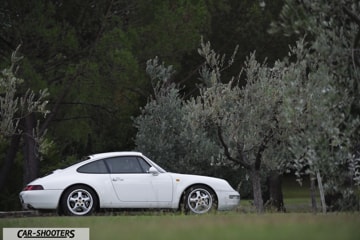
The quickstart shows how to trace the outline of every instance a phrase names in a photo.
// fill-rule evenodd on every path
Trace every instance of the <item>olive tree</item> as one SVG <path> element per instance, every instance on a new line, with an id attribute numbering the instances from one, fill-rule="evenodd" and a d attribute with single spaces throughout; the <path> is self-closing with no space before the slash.
<path id="1" fill-rule="evenodd" d="M 16 77 L 16 73 L 19 67 L 19 62 L 23 58 L 18 55 L 20 46 L 13 52 L 11 58 L 11 63 L 10 67 L 3 70 L 0 74 L 0 141 L 6 141 L 10 140 L 11 145 L 16 143 L 19 144 L 20 136 L 27 133 L 23 132 L 24 127 L 22 127 L 24 120 L 26 123 L 26 118 L 32 114 L 39 113 L 44 116 L 48 113 L 46 108 L 47 102 L 46 98 L 48 95 L 47 89 L 41 90 L 37 93 L 29 89 L 27 89 L 22 95 L 22 85 L 25 80 Z M 4 186 L 6 177 L 12 166 L 12 157 L 7 154 L 1 168 L 0 181 L 0 190 Z M 40 152 L 42 147 L 45 147 L 42 141 L 44 136 L 37 135 L 37 129 L 31 129 L 33 138 L 32 141 L 38 143 L 35 145 L 39 147 L 38 152 Z"/>
<path id="2" fill-rule="evenodd" d="M 287 0 L 281 12 L 279 21 L 272 24 L 271 32 L 281 32 L 287 35 L 305 36 L 306 42 L 302 49 L 297 54 L 303 61 L 303 71 L 305 76 L 299 86 L 303 93 L 296 100 L 293 95 L 288 95 L 288 101 L 295 105 L 298 110 L 298 118 L 293 118 L 297 123 L 299 118 L 305 125 L 300 127 L 300 131 L 290 139 L 292 143 L 290 148 L 295 160 L 293 164 L 299 177 L 303 173 L 310 175 L 312 181 L 317 180 L 322 201 L 323 212 L 328 207 L 325 203 L 325 196 L 328 196 L 328 205 L 333 205 L 332 196 L 337 195 L 336 200 L 340 201 L 338 209 L 348 208 L 357 204 L 345 203 L 354 200 L 353 181 L 356 181 L 357 152 L 356 148 L 359 108 L 359 62 L 360 20 L 359 16 L 360 8 L 359 2 L 354 0 L 326 1 L 319 0 L 313 1 L 301 1 Z"/>
<path id="3" fill-rule="evenodd" d="M 165 168 L 172 171 L 192 173 L 205 173 L 211 164 L 205 160 L 217 155 L 219 151 L 213 143 L 197 132 L 197 129 L 189 128 L 184 118 L 189 113 L 184 100 L 181 94 L 181 88 L 173 82 L 174 72 L 172 66 L 166 67 L 157 57 L 148 61 L 146 71 L 150 78 L 153 89 L 153 94 L 149 99 L 147 103 L 141 110 L 141 114 L 134 119 L 134 124 L 138 131 L 135 138 L 136 150 L 140 151 L 147 155 L 155 160 Z"/>
<path id="4" fill-rule="evenodd" d="M 165 160 L 168 159 L 174 160 L 180 149 L 179 144 L 180 121 L 182 114 L 181 109 L 182 101 L 179 96 L 179 92 L 174 83 L 170 83 L 171 77 L 174 73 L 171 66 L 165 68 L 164 64 L 160 64 L 158 58 L 148 61 L 146 70 L 150 77 L 153 88 L 153 94 L 145 107 L 141 109 L 141 115 L 134 119 L 135 126 L 138 131 L 135 139 L 136 149 L 142 152 L 152 158 L 155 158 L 158 163 L 163 165 L 164 168 L 170 168 L 171 170 L 172 163 Z"/>
<path id="5" fill-rule="evenodd" d="M 297 176 L 301 179 L 301 175 L 306 174 L 317 179 L 323 212 L 326 212 L 325 195 L 325 191 L 331 191 L 331 188 L 337 188 L 341 183 L 334 178 L 339 174 L 340 166 L 345 166 L 351 155 L 351 138 L 358 125 L 357 119 L 352 119 L 350 114 L 351 104 L 353 100 L 346 88 L 337 84 L 337 76 L 333 70 L 333 68 L 323 61 L 322 57 L 316 57 L 309 53 L 312 49 L 304 46 L 301 41 L 295 51 L 301 64 L 296 68 L 302 72 L 302 80 L 296 82 L 296 87 L 299 91 L 298 94 L 285 94 L 284 103 L 284 117 L 296 132 L 289 137 L 289 149 L 292 154 L 293 161 L 291 164 L 296 171 Z M 324 176 L 327 181 L 322 181 Z M 324 189 L 323 182 L 326 184 Z"/>
<path id="6" fill-rule="evenodd" d="M 200 96 L 191 101 L 194 114 L 188 116 L 189 121 L 205 130 L 223 149 L 223 153 L 227 160 L 239 165 L 247 170 L 252 180 L 255 206 L 259 212 L 263 212 L 263 202 L 261 190 L 261 170 L 282 172 L 293 168 L 298 176 L 304 173 L 317 177 L 321 196 L 323 209 L 325 208 L 324 190 L 322 176 L 335 176 L 336 168 L 350 160 L 350 139 L 358 124 L 357 118 L 352 119 L 350 115 L 350 109 L 353 99 L 347 90 L 351 80 L 342 79 L 344 84 L 339 84 L 339 76 L 320 53 L 318 48 L 324 47 L 323 39 L 312 43 L 306 43 L 302 38 L 289 51 L 289 58 L 275 62 L 272 67 L 257 62 L 254 55 L 249 56 L 242 73 L 246 81 L 246 86 L 239 86 L 235 78 L 227 82 L 221 78 L 221 72 L 224 67 L 224 58 L 210 49 L 210 43 L 203 44 L 199 52 L 205 59 L 205 64 L 201 72 L 201 77 L 206 84 L 200 91 Z M 326 186 L 336 186 L 332 180 L 326 180 Z"/>
<path id="7" fill-rule="evenodd" d="M 206 60 L 200 72 L 200 78 L 204 84 L 199 89 L 199 95 L 186 101 L 182 100 L 175 106 L 168 108 L 164 117 L 181 109 L 176 118 L 178 125 L 163 123 L 167 128 L 177 126 L 176 131 L 168 131 L 164 136 L 172 140 L 178 139 L 179 147 L 183 139 L 191 139 L 196 137 L 216 149 L 211 157 L 202 159 L 212 166 L 223 165 L 232 165 L 246 170 L 252 181 L 255 207 L 259 213 L 264 210 L 261 186 L 262 171 L 276 171 L 280 173 L 289 169 L 294 170 L 299 179 L 304 175 L 310 175 L 312 180 L 317 180 L 323 209 L 326 213 L 325 195 L 339 188 L 344 178 L 351 178 L 358 186 L 359 172 L 359 156 L 352 154 L 352 140 L 359 126 L 359 122 L 356 114 L 358 93 L 359 65 L 359 56 L 357 47 L 360 37 L 360 20 L 357 13 L 360 7 L 354 1 L 346 0 L 337 2 L 315 1 L 298 1 L 287 0 L 281 15 L 280 24 L 272 27 L 285 29 L 284 33 L 300 35 L 296 45 L 290 48 L 288 57 L 270 64 L 256 62 L 255 54 L 251 54 L 238 76 L 231 79 L 223 79 L 223 71 L 232 65 L 235 52 L 226 64 L 225 57 L 212 50 L 209 43 L 201 43 L 200 54 Z M 343 197 L 354 195 L 351 186 L 341 193 Z M 170 101 L 164 101 L 159 106 L 165 107 Z M 246 82 L 240 86 L 240 78 Z M 163 120 L 158 113 L 159 124 Z M 174 96 L 179 97 L 178 90 Z"/>
<path id="8" fill-rule="evenodd" d="M 21 119 L 31 112 L 41 112 L 45 114 L 48 112 L 45 108 L 47 102 L 45 99 L 48 94 L 46 89 L 39 92 L 38 96 L 32 91 L 28 89 L 23 96 L 19 96 L 18 91 L 20 86 L 24 80 L 16 77 L 16 73 L 18 68 L 18 63 L 22 58 L 17 55 L 20 47 L 19 45 L 18 47 L 12 54 L 11 59 L 11 63 L 10 67 L 2 70 L 0 77 L 0 136 L 1 138 L 10 136 L 14 134 L 18 131 L 17 127 Z"/>
<path id="9" fill-rule="evenodd" d="M 228 81 L 221 79 L 221 73 L 232 63 L 236 50 L 226 65 L 225 57 L 218 54 L 211 48 L 209 43 L 202 43 L 199 52 L 205 59 L 205 63 L 199 74 L 205 85 L 200 89 L 200 95 L 188 102 L 188 107 L 192 108 L 192 115 L 188 115 L 188 121 L 193 125 L 204 130 L 209 138 L 213 139 L 222 150 L 223 157 L 217 160 L 246 169 L 252 181 L 254 198 L 254 204 L 258 212 L 263 212 L 263 202 L 261 186 L 261 170 L 284 171 L 280 168 L 283 158 L 281 152 L 284 141 L 288 133 L 287 129 L 283 129 L 279 118 L 285 84 L 280 80 L 283 74 L 283 63 L 277 62 L 275 68 L 270 68 L 263 64 L 258 63 L 253 53 L 248 59 L 242 73 L 246 79 L 246 86 L 240 86 L 236 77 Z"/>

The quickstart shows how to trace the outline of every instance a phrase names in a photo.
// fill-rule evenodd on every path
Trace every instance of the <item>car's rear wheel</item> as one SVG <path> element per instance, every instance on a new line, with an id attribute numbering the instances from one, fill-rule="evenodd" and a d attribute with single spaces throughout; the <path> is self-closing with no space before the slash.
<path id="1" fill-rule="evenodd" d="M 98 203 L 97 197 L 94 191 L 90 188 L 86 186 L 81 185 L 77 185 L 71 187 L 65 191 L 62 197 L 61 202 L 61 206 L 64 214 L 67 215 L 83 216 L 92 214 L 95 210 Z"/>
<path id="2" fill-rule="evenodd" d="M 190 187 L 185 193 L 185 197 L 184 201 L 185 207 L 185 212 L 188 213 L 202 214 L 207 213 L 213 210 L 216 210 L 217 206 L 217 200 L 216 195 L 213 190 L 206 186 L 202 185 L 197 185 Z"/>

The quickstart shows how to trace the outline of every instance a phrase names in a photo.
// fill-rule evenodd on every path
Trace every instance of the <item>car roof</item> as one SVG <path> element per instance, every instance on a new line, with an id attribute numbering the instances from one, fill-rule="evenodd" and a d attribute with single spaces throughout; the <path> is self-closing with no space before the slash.
<path id="1" fill-rule="evenodd" d="M 98 159 L 111 157 L 120 156 L 143 156 L 143 154 L 139 152 L 133 151 L 120 151 L 116 152 L 108 152 L 93 154 L 88 156 L 88 159 Z"/>
<path id="2" fill-rule="evenodd" d="M 107 158 L 122 156 L 140 156 L 138 157 L 144 156 L 142 153 L 134 151 L 120 151 L 118 152 L 110 152 L 98 153 L 86 156 L 81 160 L 63 169 L 63 170 L 68 169 L 78 168 L 78 167 L 86 164 L 100 159 Z"/>

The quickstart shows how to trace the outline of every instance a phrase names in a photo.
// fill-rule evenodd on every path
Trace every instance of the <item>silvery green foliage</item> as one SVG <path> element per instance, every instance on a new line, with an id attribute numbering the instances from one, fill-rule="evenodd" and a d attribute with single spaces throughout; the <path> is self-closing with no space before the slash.
<path id="1" fill-rule="evenodd" d="M 210 161 L 216 154 L 216 147 L 210 142 L 196 129 L 190 128 L 184 118 L 191 113 L 190 107 L 184 107 L 184 101 L 181 96 L 178 87 L 173 83 L 171 83 L 171 78 L 174 73 L 171 66 L 167 67 L 163 64 L 159 64 L 158 58 L 147 61 L 147 72 L 151 79 L 154 92 L 154 96 L 148 100 L 147 104 L 141 111 L 141 115 L 134 119 L 135 126 L 138 130 L 135 140 L 136 149 L 144 153 L 169 170 L 180 172 L 193 172 L 200 173 L 203 169 L 204 171 L 210 167 Z"/>
<path id="2" fill-rule="evenodd" d="M 348 22 L 342 25 L 338 25 L 338 20 L 342 21 L 347 18 L 347 14 L 345 8 L 350 11 L 354 12 L 358 16 L 360 5 L 359 1 L 355 0 L 339 0 L 335 1 L 319 0 L 304 0 L 300 1 L 294 0 L 286 0 L 280 13 L 279 17 L 279 21 L 271 23 L 271 27 L 270 32 L 281 32 L 288 36 L 293 35 L 298 35 L 301 37 L 305 34 L 318 35 L 319 31 L 328 30 L 339 30 L 339 27 L 344 29 L 349 27 L 353 28 L 355 23 Z M 336 25 L 336 29 L 331 29 Z"/>
<path id="3" fill-rule="evenodd" d="M 198 116 L 192 122 L 196 125 L 207 126 L 209 136 L 216 138 L 224 148 L 224 154 L 228 156 L 227 160 L 251 170 L 258 160 L 262 168 L 283 171 L 287 169 L 294 169 L 300 180 L 302 174 L 309 174 L 326 179 L 324 187 L 327 192 L 331 192 L 341 184 L 338 178 L 341 170 L 347 164 L 350 155 L 351 137 L 360 121 L 351 118 L 350 109 L 353 99 L 349 92 L 353 83 L 350 77 L 345 74 L 344 52 L 336 50 L 331 50 L 331 44 L 335 41 L 340 41 L 339 37 L 332 36 L 333 41 L 320 34 L 319 38 L 310 43 L 306 43 L 303 39 L 299 40 L 296 45 L 290 49 L 288 59 L 276 62 L 273 67 L 269 67 L 256 61 L 254 53 L 249 57 L 243 72 L 247 82 L 245 86 L 240 87 L 234 79 L 224 84 L 220 78 L 219 67 L 216 63 L 223 62 L 220 58 L 207 56 L 217 54 L 207 46 L 200 51 L 205 56 L 206 64 L 200 73 L 202 78 L 207 80 L 206 87 L 202 88 L 199 96 L 195 101 L 198 107 L 192 111 Z M 334 61 L 342 63 L 334 65 Z"/>
<path id="4" fill-rule="evenodd" d="M 173 160 L 177 158 L 177 152 L 182 149 L 179 145 L 179 137 L 181 129 L 182 107 L 182 100 L 179 96 L 179 91 L 174 84 L 170 84 L 171 67 L 165 67 L 164 64 L 159 64 L 158 59 L 156 58 L 147 62 L 147 72 L 150 76 L 154 92 L 154 96 L 150 99 L 146 105 L 141 111 L 141 115 L 134 119 L 135 126 L 138 130 L 135 140 L 135 142 L 137 149 L 155 160 L 166 168 L 171 169 Z"/>
<path id="5" fill-rule="evenodd" d="M 222 166 L 228 166 L 229 164 L 226 160 L 222 152 L 221 146 L 216 139 L 213 138 L 213 134 L 216 134 L 213 129 L 211 124 L 206 117 L 206 111 L 202 105 L 198 103 L 198 99 L 192 98 L 186 102 L 183 107 L 184 114 L 183 117 L 184 126 L 182 134 L 182 138 L 184 139 L 184 142 L 187 146 L 188 152 L 186 158 L 188 159 L 189 165 L 193 164 L 195 159 L 200 163 L 196 165 L 208 166 L 206 168 L 212 167 L 214 168 Z"/>
<path id="6" fill-rule="evenodd" d="M 280 20 L 272 25 L 270 32 L 282 32 L 286 35 L 298 34 L 302 39 L 305 35 L 309 45 L 307 46 L 311 51 L 307 52 L 309 64 L 312 63 L 310 58 L 319 58 L 325 64 L 332 68 L 332 73 L 336 75 L 337 84 L 344 84 L 344 87 L 350 91 L 354 90 L 355 83 L 353 79 L 359 79 L 360 73 L 358 67 L 360 55 L 359 49 L 353 48 L 359 45 L 359 30 L 360 2 L 356 0 L 341 0 L 337 1 L 315 0 L 298 1 L 294 0 L 286 0 L 280 15 Z"/>
<path id="7" fill-rule="evenodd" d="M 175 72 L 175 71 L 171 65 L 167 67 L 166 68 L 164 63 L 161 63 L 160 65 L 158 57 L 153 58 L 155 59 L 151 59 L 147 61 L 146 70 L 147 74 L 149 75 L 151 79 L 151 83 L 154 91 L 155 97 L 156 97 L 159 91 L 166 91 L 166 87 L 167 85 L 171 85 L 171 78 Z M 173 87 L 175 86 L 171 86 L 169 87 Z"/>
<path id="8" fill-rule="evenodd" d="M 16 55 L 20 47 L 20 45 L 16 50 L 11 57 L 11 66 L 8 68 L 1 71 L 0 78 L 0 137 L 2 138 L 16 133 L 20 133 L 17 127 L 18 127 L 19 121 L 29 113 L 38 112 L 42 113 L 45 116 L 48 112 L 46 109 L 47 102 L 45 99 L 48 95 L 47 89 L 41 90 L 36 94 L 32 91 L 29 88 L 22 97 L 15 96 L 19 93 L 17 91 L 23 80 L 15 76 L 17 63 L 23 58 Z"/>
<path id="9" fill-rule="evenodd" d="M 315 57 L 309 53 L 309 47 L 304 47 L 304 41 L 299 41 L 297 47 L 291 49 L 291 54 L 295 56 L 298 61 L 290 64 L 286 78 L 288 78 L 289 84 L 294 86 L 286 88 L 287 93 L 284 96 L 283 112 L 285 121 L 296 130 L 295 134 L 290 136 L 290 149 L 295 158 L 294 167 L 299 170 L 298 175 L 305 166 L 310 166 L 307 173 L 314 173 L 312 169 L 320 169 L 323 164 L 328 163 L 332 164 L 336 161 L 346 161 L 349 152 L 350 136 L 357 125 L 357 121 L 349 122 L 345 121 L 349 116 L 352 99 L 349 95 L 347 90 L 339 85 L 337 77 L 334 73 L 332 68 L 321 57 Z"/>
<path id="10" fill-rule="evenodd" d="M 328 63 L 328 59 L 315 55 L 323 49 L 317 50 L 317 47 L 324 48 L 325 42 L 319 45 L 305 46 L 301 40 L 296 47 L 291 50 L 292 54 L 296 57 L 297 61 L 290 65 L 288 78 L 297 84 L 296 88 L 286 88 L 292 91 L 297 90 L 297 94 L 293 93 L 284 95 L 284 116 L 289 125 L 297 132 L 289 136 L 289 149 L 293 156 L 293 166 L 300 181 L 303 174 L 318 177 L 320 194 L 329 194 L 338 192 L 348 173 L 343 171 L 344 166 L 346 166 L 351 152 L 351 137 L 358 125 L 358 119 L 351 120 L 350 108 L 353 100 L 348 91 L 348 86 L 351 86 L 351 82 L 341 78 L 342 71 L 334 71 L 334 66 Z M 325 206 L 325 199 L 322 200 L 323 211 L 326 211 Z M 310 54 L 315 49 L 315 54 Z M 319 182 L 322 177 L 323 182 Z"/>
<path id="11" fill-rule="evenodd" d="M 225 57 L 221 57 L 210 48 L 210 43 L 206 44 L 202 43 L 199 53 L 205 58 L 206 63 L 200 72 L 201 79 L 205 81 L 205 87 L 200 89 L 200 96 L 192 100 L 192 119 L 188 122 L 192 123 L 194 128 L 201 128 L 207 131 L 207 135 L 216 141 L 218 145 L 223 148 L 230 158 L 221 157 L 217 160 L 230 164 L 237 164 L 250 169 L 261 153 L 264 166 L 270 169 L 279 169 L 282 165 L 284 158 L 283 154 L 286 154 L 281 147 L 282 140 L 287 133 L 286 129 L 280 130 L 283 126 L 280 125 L 279 112 L 282 101 L 282 96 L 284 92 L 284 86 L 283 82 L 278 80 L 282 77 L 283 63 L 277 62 L 274 68 L 270 68 L 263 64 L 258 63 L 255 58 L 255 54 L 252 54 L 247 61 L 244 71 L 247 81 L 246 86 L 242 87 L 238 85 L 237 78 L 233 78 L 227 83 L 223 83 L 221 79 L 221 72 L 224 68 Z M 231 64 L 234 54 L 227 63 Z"/>
<path id="12" fill-rule="evenodd" d="M 135 140 L 136 145 L 138 150 L 152 158 L 167 169 L 172 169 L 173 161 L 178 158 L 179 151 L 182 151 L 179 140 L 181 129 L 181 122 L 182 112 L 181 107 L 182 103 L 180 98 L 178 96 L 178 90 L 172 87 L 167 89 L 167 92 L 159 92 L 156 98 L 151 99 L 141 111 L 141 115 L 135 119 L 135 126 L 138 130 Z"/>
<path id="13" fill-rule="evenodd" d="M 220 56 L 210 48 L 210 43 L 200 45 L 202 49 L 198 51 L 205 59 L 205 63 L 200 73 L 201 79 L 205 80 L 205 84 L 200 90 L 200 95 L 192 101 L 193 115 L 189 122 L 196 128 L 201 128 L 212 141 L 216 142 L 222 150 L 222 157 L 215 159 L 217 164 L 233 165 L 246 169 L 252 180 L 254 197 L 254 204 L 258 212 L 263 212 L 263 203 L 261 191 L 261 171 L 274 170 L 283 171 L 288 152 L 284 151 L 287 137 L 289 132 L 281 118 L 281 108 L 285 85 L 281 80 L 286 70 L 283 62 L 276 62 L 273 68 L 267 67 L 266 63 L 262 64 L 256 61 L 255 54 L 251 54 L 245 63 L 245 67 L 242 72 L 246 81 L 246 86 L 239 86 L 238 79 L 234 77 L 228 81 L 221 79 L 221 73 L 224 69 L 225 58 Z M 231 64 L 231 58 L 228 63 Z"/>
<path id="14" fill-rule="evenodd" d="M 359 63 L 360 55 L 358 49 L 354 49 L 358 44 L 359 28 L 360 2 L 353 0 L 325 1 L 324 0 L 302 1 L 287 0 L 280 15 L 280 21 L 273 25 L 272 31 L 281 31 L 288 35 L 306 35 L 307 43 L 298 44 L 298 50 L 292 49 L 293 55 L 295 54 L 297 62 L 302 62 L 298 69 L 302 72 L 304 76 L 299 75 L 301 80 L 298 87 L 300 94 L 298 99 L 290 98 L 297 95 L 288 95 L 288 118 L 293 120 L 298 126 L 299 132 L 290 138 L 291 143 L 289 149 L 294 155 L 293 167 L 298 170 L 299 180 L 302 174 L 313 174 L 317 172 L 323 175 L 325 192 L 329 194 L 342 192 L 345 201 L 351 194 L 353 185 L 344 183 L 351 179 L 357 181 L 356 171 L 347 171 L 354 160 L 351 151 L 352 144 L 351 139 L 359 125 L 359 120 L 351 115 L 351 106 L 359 106 L 357 99 L 359 95 L 356 79 L 360 78 Z M 291 110 L 291 103 L 296 107 Z"/>
<path id="15" fill-rule="evenodd" d="M 164 101 L 152 99 L 144 109 L 142 119 L 151 114 L 150 120 L 144 125 L 144 129 L 154 126 L 154 115 L 158 122 L 164 121 L 164 126 L 151 129 L 142 138 L 160 133 L 165 141 L 159 143 L 175 158 L 182 155 L 184 159 L 191 159 L 191 154 L 197 154 L 199 162 L 204 151 L 213 157 L 203 158 L 207 162 L 210 158 L 212 166 L 223 165 L 239 165 L 251 171 L 257 163 L 264 169 L 283 171 L 287 169 L 295 170 L 300 180 L 304 174 L 316 175 L 324 180 L 324 187 L 327 193 L 335 192 L 342 188 L 342 182 L 349 177 L 358 182 L 358 161 L 351 156 L 351 138 L 359 124 L 359 120 L 351 116 L 350 111 L 356 95 L 354 79 L 359 79 L 360 73 L 357 63 L 359 57 L 358 50 L 352 49 L 359 27 L 348 19 L 343 9 L 359 13 L 359 3 L 350 0 L 334 1 L 296 1 L 288 0 L 285 5 L 280 22 L 276 27 L 290 33 L 307 34 L 290 49 L 288 58 L 276 62 L 270 67 L 265 63 L 256 62 L 255 54 L 250 55 L 246 62 L 246 66 L 240 73 L 246 80 L 246 86 L 239 86 L 237 77 L 229 80 L 223 79 L 221 73 L 232 64 L 235 53 L 227 62 L 224 55 L 217 54 L 208 43 L 202 42 L 198 53 L 205 58 L 205 63 L 200 71 L 200 79 L 204 82 L 200 89 L 200 95 L 185 102 L 179 96 L 179 92 L 176 87 L 164 81 L 159 89 L 166 89 L 163 93 Z M 344 196 L 350 196 L 354 190 L 347 188 L 341 190 Z M 167 76 L 169 71 L 160 68 L 153 72 Z M 160 148 L 154 142 L 150 142 L 149 151 Z M 176 131 L 159 131 L 158 129 L 170 129 L 177 125 Z M 182 154 L 176 147 L 187 150 L 188 154 Z M 163 156 L 164 152 L 159 151 L 157 156 Z M 170 79 L 167 77 L 158 77 L 158 79 Z"/>
<path id="16" fill-rule="evenodd" d="M 1 113 L 0 114 L 1 118 L 0 125 L 1 132 L 1 136 L 6 136 L 11 135 L 14 133 L 17 126 L 19 122 L 19 119 L 15 119 L 15 114 L 18 109 L 18 99 L 15 98 L 16 89 L 16 85 L 20 82 L 20 79 L 17 79 L 13 74 L 10 69 L 5 69 L 1 72 L 0 83 L 1 94 L 0 97 L 0 109 Z"/>
<path id="17" fill-rule="evenodd" d="M 234 62 L 234 60 L 238 50 L 238 46 L 237 45 L 232 55 L 227 62 L 225 62 L 226 58 L 225 54 L 221 55 L 215 52 L 211 47 L 210 42 L 204 42 L 202 37 L 200 47 L 198 50 L 199 55 L 205 59 L 205 63 L 200 70 L 200 79 L 205 87 L 209 87 L 219 82 L 221 78 L 221 72 L 224 71 L 231 66 Z"/>

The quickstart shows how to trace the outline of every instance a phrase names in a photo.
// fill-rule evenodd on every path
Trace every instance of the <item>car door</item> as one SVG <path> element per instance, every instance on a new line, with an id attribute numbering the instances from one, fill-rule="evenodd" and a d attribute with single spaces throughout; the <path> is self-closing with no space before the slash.
<path id="1" fill-rule="evenodd" d="M 154 175 L 147 172 L 150 167 L 150 164 L 140 157 L 132 156 L 122 156 L 113 158 L 106 159 L 106 162 L 110 170 L 110 175 L 113 186 L 119 201 L 127 203 L 127 206 L 142 207 L 153 207 L 168 206 L 172 200 L 172 177 L 168 174 L 162 174 Z"/>

